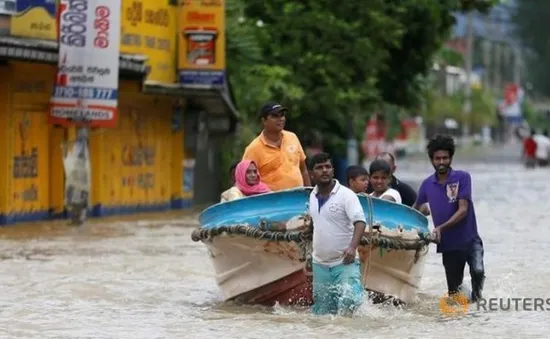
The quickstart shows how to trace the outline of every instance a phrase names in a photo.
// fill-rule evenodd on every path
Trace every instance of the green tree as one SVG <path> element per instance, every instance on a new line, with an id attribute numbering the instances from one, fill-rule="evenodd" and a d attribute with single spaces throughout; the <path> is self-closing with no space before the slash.
<path id="1" fill-rule="evenodd" d="M 528 123 L 530 127 L 540 131 L 543 130 L 550 130 L 550 121 L 547 116 L 547 115 L 540 111 L 536 110 L 531 101 L 528 99 L 523 101 L 522 105 L 522 109 L 525 119 Z"/>
<path id="2" fill-rule="evenodd" d="M 463 93 L 459 93 L 449 96 L 443 94 L 438 91 L 433 90 L 429 90 L 425 93 L 426 105 L 425 110 L 423 115 L 427 123 L 432 124 L 439 124 L 443 123 L 445 119 L 453 119 L 460 123 L 466 122 L 470 126 L 471 130 L 475 131 L 485 126 L 494 126 L 496 119 L 496 106 L 494 98 L 489 92 L 477 88 L 473 88 L 471 94 L 472 114 L 469 115 L 468 121 L 464 121 L 463 108 L 464 98 Z"/>
<path id="3" fill-rule="evenodd" d="M 232 5 L 228 7 L 228 63 L 240 110 L 250 123 L 258 124 L 255 113 L 264 101 L 270 99 L 277 100 L 290 108 L 289 128 L 302 135 L 313 129 L 322 133 L 328 149 L 334 153 L 344 154 L 344 145 L 350 122 L 358 126 L 355 133 L 360 133 L 368 116 L 378 108 L 388 116 L 388 121 L 396 121 L 396 117 L 406 109 L 418 109 L 422 96 L 423 77 L 431 67 L 434 55 L 447 38 L 453 22 L 452 12 L 458 10 L 477 9 L 486 10 L 493 1 L 473 0 L 407 0 L 401 1 L 373 0 L 366 2 L 316 0 L 293 1 L 283 0 L 231 0 Z"/>
<path id="4" fill-rule="evenodd" d="M 245 0 L 226 0 L 226 47 L 228 79 L 232 87 L 234 98 L 241 114 L 240 129 L 237 137 L 230 142 L 223 145 L 222 160 L 222 166 L 227 169 L 232 163 L 240 158 L 245 147 L 259 131 L 259 120 L 256 113 L 263 103 L 275 97 L 289 98 L 291 100 L 299 100 L 303 95 L 302 89 L 293 83 L 291 70 L 285 65 L 270 65 L 264 62 L 263 52 L 265 47 L 260 43 L 264 33 L 257 21 L 245 16 Z M 224 171 L 225 183 L 230 180 Z"/>
<path id="5" fill-rule="evenodd" d="M 313 128 L 322 131 L 325 139 L 333 149 L 340 148 L 347 133 L 348 123 L 351 116 L 365 115 L 363 109 L 370 103 L 377 102 L 378 98 L 376 83 L 380 66 L 384 64 L 389 56 L 388 46 L 397 45 L 398 37 L 403 33 L 402 26 L 391 17 L 390 6 L 383 0 L 372 1 L 366 6 L 360 2 L 346 2 L 310 1 L 294 2 L 279 0 L 269 1 L 251 0 L 246 3 L 248 17 L 265 22 L 262 40 L 264 48 L 264 60 L 269 65 L 285 65 L 291 71 L 292 81 L 305 94 L 297 100 L 293 100 L 280 91 L 274 92 L 275 97 L 290 108 L 290 127 L 301 135 L 308 130 Z"/>
<path id="6" fill-rule="evenodd" d="M 527 51 L 524 55 L 528 81 L 532 83 L 535 92 L 546 96 L 550 96 L 550 79 L 548 75 L 550 71 L 550 66 L 548 62 L 550 59 L 550 44 L 548 44 L 548 36 L 547 23 L 550 19 L 550 1 L 542 0 L 517 1 L 517 9 L 512 17 L 515 27 L 515 33 Z"/>

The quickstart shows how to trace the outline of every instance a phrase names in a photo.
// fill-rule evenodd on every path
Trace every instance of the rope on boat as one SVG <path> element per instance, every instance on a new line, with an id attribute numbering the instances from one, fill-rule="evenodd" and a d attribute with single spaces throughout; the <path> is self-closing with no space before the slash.
<path id="1" fill-rule="evenodd" d="M 369 233 L 369 237 L 371 240 L 373 236 L 374 226 L 373 215 L 374 211 L 372 197 L 367 194 L 363 194 L 367 197 L 368 209 L 368 223 Z M 367 280 L 368 274 L 370 270 L 373 245 L 369 243 L 368 250 L 368 257 L 363 271 L 362 278 L 363 287 L 367 289 Z"/>
<path id="2" fill-rule="evenodd" d="M 304 246 L 311 242 L 312 238 L 312 234 L 311 230 L 305 231 L 275 231 L 265 230 L 247 225 L 231 225 L 207 229 L 199 228 L 193 231 L 191 237 L 194 242 L 209 240 L 221 235 L 237 236 L 244 236 L 260 240 L 280 242 L 293 242 L 299 245 Z M 436 242 L 429 233 L 418 233 L 419 239 L 405 239 L 398 236 L 386 236 L 378 232 L 373 235 L 364 235 L 359 243 L 363 246 L 376 246 L 383 249 L 396 250 L 413 250 L 417 251 L 421 250 L 430 244 Z"/>
<path id="3" fill-rule="evenodd" d="M 260 222 L 259 227 L 255 227 L 248 225 L 225 225 L 210 229 L 198 228 L 192 232 L 191 237 L 194 242 L 203 241 L 210 241 L 214 238 L 221 235 L 236 236 L 243 236 L 260 240 L 279 242 L 295 242 L 300 251 L 299 261 L 305 262 L 303 271 L 306 276 L 312 276 L 312 247 L 313 225 L 310 215 L 304 215 L 303 219 L 307 228 L 303 231 L 293 231 L 269 229 L 269 222 L 264 220 Z M 414 261 L 417 262 L 423 250 L 427 252 L 429 244 L 437 242 L 430 233 L 418 233 L 418 238 L 414 239 L 404 238 L 399 235 L 385 235 L 380 229 L 381 225 L 374 222 L 374 209 L 371 195 L 366 195 L 368 204 L 368 232 L 361 238 L 360 245 L 368 248 L 368 258 L 363 269 L 362 280 L 363 285 L 366 287 L 367 283 L 367 277 L 370 270 L 372 253 L 374 247 L 378 247 L 382 256 L 382 249 L 391 250 L 412 250 L 416 251 Z"/>
<path id="4" fill-rule="evenodd" d="M 210 240 L 217 236 L 226 234 L 230 236 L 235 235 L 240 235 L 261 240 L 266 240 L 278 242 L 284 241 L 287 242 L 295 242 L 297 243 L 308 240 L 304 233 L 299 231 L 273 231 L 265 230 L 247 225 L 234 225 L 230 226 L 219 226 L 215 228 L 206 229 L 198 228 L 193 231 L 191 237 L 194 242 L 206 240 Z"/>

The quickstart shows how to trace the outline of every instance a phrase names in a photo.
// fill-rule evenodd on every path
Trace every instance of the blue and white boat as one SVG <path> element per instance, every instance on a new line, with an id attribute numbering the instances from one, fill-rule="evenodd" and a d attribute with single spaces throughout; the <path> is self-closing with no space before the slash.
<path id="1" fill-rule="evenodd" d="M 193 241 L 203 241 L 209 251 L 216 275 L 216 281 L 226 300 L 237 300 L 250 304 L 310 305 L 312 301 L 311 294 L 311 278 L 306 268 L 307 262 L 306 258 L 310 248 L 308 234 L 310 219 L 307 214 L 309 197 L 312 187 L 287 190 L 267 193 L 213 205 L 203 211 L 199 217 L 200 228 L 193 232 Z M 428 219 L 417 211 L 406 206 L 364 195 L 359 195 L 369 224 L 361 247 L 358 252 L 363 268 L 363 280 L 368 290 L 404 302 L 409 302 L 414 298 L 423 274 L 425 259 L 428 252 L 429 234 Z"/>

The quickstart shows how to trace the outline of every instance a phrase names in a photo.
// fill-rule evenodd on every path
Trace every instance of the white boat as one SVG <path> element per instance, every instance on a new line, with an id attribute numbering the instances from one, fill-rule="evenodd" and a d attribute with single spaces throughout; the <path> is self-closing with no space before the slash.
<path id="1" fill-rule="evenodd" d="M 193 232 L 193 241 L 203 241 L 209 251 L 216 275 L 216 280 L 225 300 L 237 300 L 246 304 L 281 305 L 309 305 L 313 303 L 311 291 L 311 279 L 307 266 L 310 249 L 309 218 L 306 213 L 311 188 L 296 189 L 267 193 L 213 205 L 202 212 L 199 219 L 201 226 Z M 371 226 L 367 231 L 358 252 L 362 264 L 363 278 L 367 288 L 377 300 L 393 299 L 398 302 L 410 302 L 416 294 L 422 277 L 429 243 L 428 219 L 415 210 L 403 205 L 363 195 L 358 195 Z"/>

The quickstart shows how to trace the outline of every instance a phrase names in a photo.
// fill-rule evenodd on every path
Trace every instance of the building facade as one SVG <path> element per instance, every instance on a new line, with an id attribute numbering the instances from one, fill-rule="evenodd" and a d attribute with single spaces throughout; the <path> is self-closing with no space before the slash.
<path id="1" fill-rule="evenodd" d="M 237 114 L 229 94 L 224 61 L 216 70 L 217 78 L 213 80 L 209 62 L 196 64 L 193 77 L 188 65 L 182 64 L 180 54 L 189 52 L 181 44 L 181 32 L 193 18 L 216 20 L 208 25 L 215 29 L 218 41 L 223 40 L 223 2 L 191 1 L 196 16 L 188 15 L 190 4 L 186 1 L 179 4 L 168 0 L 121 0 L 121 32 L 119 69 L 118 119 L 115 127 L 89 130 L 89 146 L 91 166 L 91 216 L 99 216 L 187 208 L 196 200 L 196 187 L 204 177 L 193 175 L 199 170 L 208 175 L 215 175 L 216 138 L 225 137 L 234 130 Z M 58 52 L 56 25 L 57 6 L 49 0 L 15 1 L 10 11 L 0 9 L 0 131 L 0 182 L 0 225 L 28 221 L 65 217 L 64 188 L 63 145 L 76 138 L 76 128 L 48 124 L 49 106 L 57 70 Z M 210 183 L 212 191 L 201 194 L 208 197 L 218 193 L 220 188 Z M 224 47 L 216 55 L 216 61 L 225 60 Z M 178 70 L 186 70 L 186 79 L 179 75 Z M 192 46 L 200 52 L 201 44 Z M 208 73 L 207 82 L 201 72 Z M 207 157 L 200 155 L 204 149 Z"/>

